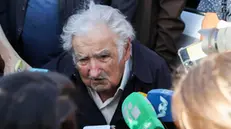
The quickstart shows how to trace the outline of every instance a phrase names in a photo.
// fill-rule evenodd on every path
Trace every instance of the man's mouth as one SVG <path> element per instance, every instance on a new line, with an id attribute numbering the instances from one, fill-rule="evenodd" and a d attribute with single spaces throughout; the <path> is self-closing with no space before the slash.
<path id="1" fill-rule="evenodd" d="M 95 79 L 91 79 L 91 83 L 96 84 L 103 84 L 104 83 L 106 79 L 104 78 L 99 78 Z"/>
<path id="2" fill-rule="evenodd" d="M 105 79 L 103 78 L 95 78 L 97 79 L 93 79 L 93 81 L 101 81 Z"/>

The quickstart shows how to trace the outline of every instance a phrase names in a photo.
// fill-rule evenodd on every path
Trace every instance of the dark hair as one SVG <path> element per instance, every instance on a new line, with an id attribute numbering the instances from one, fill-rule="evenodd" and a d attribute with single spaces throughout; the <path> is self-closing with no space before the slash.
<path id="1" fill-rule="evenodd" d="M 73 86 L 72 82 L 67 78 L 62 75 L 55 73 L 50 72 L 50 73 L 26 72 L 22 72 L 3 77 L 0 81 L 0 129 L 57 129 L 59 125 L 59 121 L 57 117 L 57 100 L 60 95 L 63 94 L 62 92 L 65 87 L 72 88 Z"/>

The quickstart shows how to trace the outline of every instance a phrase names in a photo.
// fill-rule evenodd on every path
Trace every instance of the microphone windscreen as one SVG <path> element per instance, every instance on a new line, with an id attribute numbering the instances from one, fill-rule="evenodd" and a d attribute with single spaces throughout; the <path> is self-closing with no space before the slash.
<path id="1" fill-rule="evenodd" d="M 157 117 L 157 115 L 152 105 L 148 100 L 148 99 L 141 94 L 137 92 L 135 92 L 126 97 L 122 105 L 122 111 L 123 117 L 130 129 L 164 129 L 164 127 Z"/>
<path id="2" fill-rule="evenodd" d="M 147 97 L 147 94 L 143 92 L 137 92 L 139 93 L 145 97 Z"/>
<path id="3" fill-rule="evenodd" d="M 173 122 L 172 113 L 171 103 L 172 99 L 173 91 L 164 89 L 156 89 L 149 91 L 147 97 L 147 98 L 151 103 L 155 110 L 158 118 L 163 122 Z"/>
<path id="4" fill-rule="evenodd" d="M 32 68 L 28 70 L 31 72 L 45 72 L 45 73 L 50 71 L 47 69 L 36 68 Z"/>

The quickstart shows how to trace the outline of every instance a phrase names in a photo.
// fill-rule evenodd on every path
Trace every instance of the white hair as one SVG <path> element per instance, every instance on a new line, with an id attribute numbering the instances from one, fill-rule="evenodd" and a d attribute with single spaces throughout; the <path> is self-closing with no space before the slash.
<path id="1" fill-rule="evenodd" d="M 111 31 L 118 35 L 119 39 L 116 42 L 118 50 L 119 56 L 119 62 L 122 58 L 124 50 L 124 46 L 128 43 L 129 39 L 132 41 L 135 37 L 134 30 L 130 23 L 126 20 L 126 18 L 120 11 L 109 6 L 103 5 L 98 5 L 92 2 L 90 2 L 89 7 L 88 9 L 84 9 L 78 13 L 75 14 L 70 17 L 63 29 L 63 33 L 61 36 L 63 43 L 63 49 L 67 51 L 72 51 L 73 58 L 75 63 L 76 63 L 76 59 L 72 44 L 72 38 L 73 36 L 77 36 L 86 35 L 89 30 L 93 28 L 96 24 L 101 23 L 102 23 L 108 26 Z"/>

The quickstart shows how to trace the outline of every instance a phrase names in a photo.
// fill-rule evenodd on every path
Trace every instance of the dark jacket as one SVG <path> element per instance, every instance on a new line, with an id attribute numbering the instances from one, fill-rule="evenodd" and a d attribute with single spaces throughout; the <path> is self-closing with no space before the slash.
<path id="1" fill-rule="evenodd" d="M 177 56 L 177 51 L 176 44 L 178 40 L 184 29 L 184 25 L 183 21 L 180 20 L 180 15 L 183 10 L 185 6 L 186 0 L 139 0 L 139 1 L 135 18 L 133 21 L 137 34 L 137 39 L 146 46 L 155 51 L 166 60 L 168 64 L 172 65 Z"/>
<path id="2" fill-rule="evenodd" d="M 154 52 L 137 42 L 132 44 L 132 59 L 133 63 L 132 70 L 129 80 L 123 92 L 123 94 L 111 122 L 111 125 L 116 125 L 116 129 L 128 129 L 128 128 L 123 119 L 121 111 L 121 105 L 123 101 L 127 96 L 133 92 L 137 91 L 141 91 L 146 93 L 152 89 L 160 88 L 164 88 L 169 89 L 171 86 L 171 78 L 169 70 L 164 60 L 160 57 Z M 85 85 L 81 80 L 79 74 L 76 70 L 72 60 L 71 54 L 67 53 L 63 53 L 61 56 L 55 59 L 49 63 L 44 67 L 52 71 L 56 71 L 64 74 L 71 78 L 76 84 L 77 92 L 73 97 L 77 105 L 78 109 L 77 117 L 78 121 L 77 121 L 81 129 L 87 125 L 102 125 L 106 124 L 106 121 L 98 108 L 92 99 L 89 95 Z M 176 128 L 172 123 L 165 123 L 169 129 Z"/>
<path id="3" fill-rule="evenodd" d="M 21 35 L 23 30 L 25 15 L 26 13 L 28 0 L 1 0 L 0 3 L 0 23 L 6 35 L 6 36 L 16 51 L 23 57 L 22 52 L 23 51 L 22 46 Z M 57 35 L 61 35 L 62 28 L 68 17 L 72 15 L 76 10 L 81 9 L 81 6 L 85 0 L 59 0 L 59 12 L 60 24 L 58 29 Z M 97 3 L 108 5 L 109 5 L 120 10 L 120 11 L 126 15 L 128 20 L 131 20 L 133 16 L 136 9 L 137 2 L 136 1 L 138 0 L 94 0 L 96 4 Z"/>

